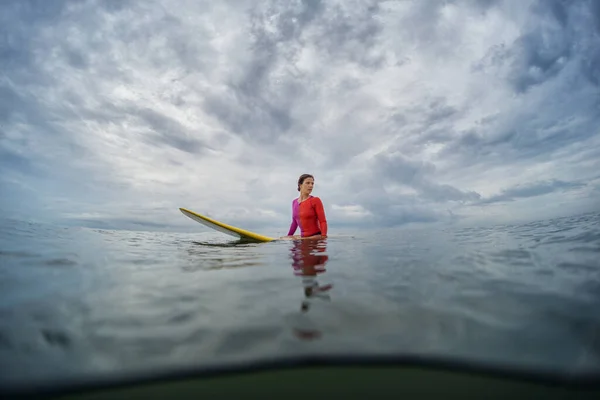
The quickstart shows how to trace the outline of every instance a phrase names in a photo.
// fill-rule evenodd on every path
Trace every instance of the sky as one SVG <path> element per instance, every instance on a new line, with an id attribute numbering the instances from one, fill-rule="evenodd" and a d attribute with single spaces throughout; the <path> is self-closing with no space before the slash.
<path id="1" fill-rule="evenodd" d="M 600 210 L 600 2 L 593 0 L 473 0 L 455 1 L 409 0 L 391 1 L 317 0 L 291 1 L 105 0 L 49 1 L 3 0 L 0 7 L 0 216 L 71 225 L 121 229 L 182 230 L 207 229 L 182 215 L 177 208 L 185 207 L 234 225 L 267 233 L 286 234 L 291 220 L 291 202 L 298 195 L 296 181 L 303 172 L 315 175 L 315 191 L 325 205 L 330 231 L 440 223 L 501 223 L 569 215 Z"/>

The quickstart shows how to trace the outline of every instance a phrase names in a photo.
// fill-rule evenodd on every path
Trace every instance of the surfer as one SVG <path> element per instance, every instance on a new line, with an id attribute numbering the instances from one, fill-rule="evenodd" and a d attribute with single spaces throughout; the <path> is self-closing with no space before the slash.
<path id="1" fill-rule="evenodd" d="M 314 185 L 314 177 L 309 174 L 303 174 L 299 177 L 297 190 L 300 192 L 299 197 L 292 201 L 292 222 L 287 236 L 294 238 L 313 238 L 318 239 L 327 237 L 327 222 L 323 204 L 320 198 L 311 195 Z M 293 236 L 297 229 L 300 228 L 301 237 Z"/>

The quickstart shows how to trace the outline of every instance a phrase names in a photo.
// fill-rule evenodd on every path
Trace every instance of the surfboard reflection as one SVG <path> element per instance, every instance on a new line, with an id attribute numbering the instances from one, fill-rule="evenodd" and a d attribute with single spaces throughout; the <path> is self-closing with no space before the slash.
<path id="1" fill-rule="evenodd" d="M 299 310 L 303 313 L 307 313 L 315 300 L 320 301 L 331 301 L 330 291 L 333 286 L 332 284 L 320 284 L 317 277 L 321 278 L 326 271 L 325 267 L 330 257 L 326 254 L 327 248 L 327 239 L 307 239 L 303 240 L 294 240 L 290 252 L 294 274 L 302 278 L 304 297 Z M 310 328 L 295 328 L 294 332 L 297 337 L 301 339 L 312 340 L 320 338 L 323 334 L 318 329 Z"/>

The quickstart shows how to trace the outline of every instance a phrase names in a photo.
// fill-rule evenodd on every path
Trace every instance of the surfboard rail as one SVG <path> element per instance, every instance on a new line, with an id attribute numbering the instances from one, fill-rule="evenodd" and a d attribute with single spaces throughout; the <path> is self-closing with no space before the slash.
<path id="1" fill-rule="evenodd" d="M 277 239 L 240 228 L 222 222 L 190 210 L 186 208 L 180 207 L 179 210 L 186 216 L 193 220 L 218 231 L 240 239 L 249 240 L 260 242 L 269 242 Z"/>

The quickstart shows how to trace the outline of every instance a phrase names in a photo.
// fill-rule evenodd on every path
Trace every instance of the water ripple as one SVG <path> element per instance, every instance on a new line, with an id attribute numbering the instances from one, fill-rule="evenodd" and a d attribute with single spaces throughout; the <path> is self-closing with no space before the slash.
<path id="1" fill-rule="evenodd" d="M 594 215 L 496 227 L 449 230 L 406 229 L 317 241 L 290 241 L 261 244 L 242 244 L 209 232 L 191 234 L 74 229 L 22 224 L 0 226 L 0 297 L 0 358 L 11 361 L 11 371 L 2 371 L 0 382 L 12 381 L 27 384 L 51 376 L 67 379 L 84 374 L 115 373 L 192 364 L 212 364 L 226 361 L 311 352 L 326 354 L 395 353 L 441 354 L 500 363 L 555 367 L 570 373 L 587 368 L 600 368 L 599 312 L 600 302 L 600 215 Z"/>

